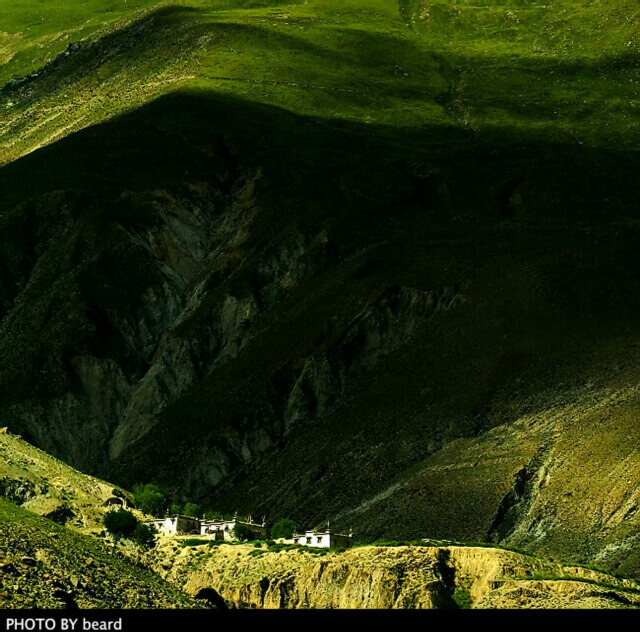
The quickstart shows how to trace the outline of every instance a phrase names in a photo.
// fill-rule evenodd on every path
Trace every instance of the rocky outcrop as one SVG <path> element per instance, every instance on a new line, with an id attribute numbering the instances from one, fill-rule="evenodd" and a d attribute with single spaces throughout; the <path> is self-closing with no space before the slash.
<path id="1" fill-rule="evenodd" d="M 435 314 L 451 307 L 457 296 L 458 288 L 445 288 L 427 292 L 412 288 L 395 286 L 386 290 L 349 325 L 338 341 L 323 354 L 306 358 L 301 369 L 297 374 L 288 367 L 293 383 L 283 405 L 285 434 L 298 424 L 315 420 L 326 414 L 343 397 L 349 382 L 365 376 L 388 356 L 408 343 L 415 330 Z"/>
<path id="2" fill-rule="evenodd" d="M 3 476 L 0 480 L 0 496 L 11 502 L 19 505 L 27 502 L 42 493 L 46 493 L 46 489 L 38 489 L 31 481 L 16 477 Z"/>

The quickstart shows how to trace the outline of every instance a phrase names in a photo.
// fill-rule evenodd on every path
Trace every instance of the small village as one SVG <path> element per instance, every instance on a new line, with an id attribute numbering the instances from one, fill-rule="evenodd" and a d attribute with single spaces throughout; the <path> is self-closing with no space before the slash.
<path id="1" fill-rule="evenodd" d="M 167 537 L 193 535 L 214 541 L 237 541 L 239 529 L 248 535 L 247 539 L 260 540 L 268 540 L 269 532 L 264 518 L 261 523 L 254 521 L 250 515 L 247 519 L 242 519 L 236 514 L 231 520 L 210 520 L 181 515 L 168 515 L 163 518 L 146 521 L 143 523 L 154 529 L 160 534 Z M 349 548 L 353 546 L 354 538 L 352 531 L 347 535 L 332 532 L 328 523 L 325 530 L 306 530 L 303 534 L 293 533 L 293 544 L 318 548 Z"/>

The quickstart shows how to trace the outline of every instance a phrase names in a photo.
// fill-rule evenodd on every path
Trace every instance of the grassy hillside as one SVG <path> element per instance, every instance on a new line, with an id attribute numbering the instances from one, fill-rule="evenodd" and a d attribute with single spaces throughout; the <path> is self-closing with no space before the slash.
<path id="1" fill-rule="evenodd" d="M 356 527 L 361 536 L 423 537 L 510 542 L 549 554 L 637 573 L 636 390 L 640 267 L 638 221 L 638 7 L 633 2 L 377 2 L 310 0 L 304 3 L 232 2 L 117 3 L 106 13 L 89 3 L 21 3 L 2 36 L 5 86 L 0 94 L 0 281 L 0 411 L 2 423 L 74 466 L 126 485 L 154 480 L 218 509 Z"/>
<path id="2" fill-rule="evenodd" d="M 459 3 L 382 0 L 371 2 L 313 0 L 305 3 L 184 1 L 178 2 L 43 3 L 30 0 L 4 7 L 3 58 L 0 82 L 20 78 L 62 53 L 69 43 L 83 42 L 79 48 L 71 48 L 52 66 L 26 81 L 9 84 L 0 103 L 5 123 L 1 138 L 5 162 L 76 130 L 134 107 L 178 87 L 196 87 L 282 107 L 301 114 L 399 126 L 450 125 L 472 132 L 518 133 L 601 146 L 638 146 L 638 36 L 634 26 L 638 11 L 636 3 L 601 1 L 579 3 L 563 0 L 546 5 L 522 2 Z"/>
<path id="3" fill-rule="evenodd" d="M 63 52 L 69 43 L 97 35 L 117 26 L 119 21 L 129 18 L 144 7 L 159 4 L 153 0 L 130 2 L 123 0 L 102 1 L 96 0 L 76 0 L 45 2 L 37 0 L 7 0 L 0 8 L 0 22 L 3 26 L 0 42 L 2 69 L 0 80 L 3 84 L 9 79 L 20 78 L 38 69 L 57 55 Z"/>
<path id="4" fill-rule="evenodd" d="M 2 589 L 0 593 L 0 608 L 73 608 L 183 608 L 198 607 L 193 599 L 149 570 L 138 565 L 89 536 L 81 535 L 14 505 L 0 498 L 0 540 L 2 544 L 0 555 L 0 568 L 2 572 Z"/>
<path id="5" fill-rule="evenodd" d="M 105 501 L 113 498 L 115 494 L 126 502 L 131 498 L 129 493 L 110 484 L 78 472 L 66 464 L 38 449 L 16 436 L 6 432 L 0 435 L 0 496 L 35 513 L 77 530 L 89 533 L 102 530 L 102 517 L 109 509 Z"/>

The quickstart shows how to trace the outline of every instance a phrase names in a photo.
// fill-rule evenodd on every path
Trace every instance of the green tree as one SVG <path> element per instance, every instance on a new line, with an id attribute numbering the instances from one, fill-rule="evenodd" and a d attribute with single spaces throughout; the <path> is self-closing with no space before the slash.
<path id="1" fill-rule="evenodd" d="M 272 526 L 271 531 L 271 538 L 276 539 L 278 538 L 291 539 L 294 533 L 296 533 L 299 529 L 298 524 L 294 521 L 290 519 L 281 519 Z"/>
<path id="2" fill-rule="evenodd" d="M 139 546 L 150 548 L 155 544 L 155 538 L 156 530 L 152 527 L 139 522 L 136 526 L 132 534 L 131 539 Z"/>
<path id="3" fill-rule="evenodd" d="M 135 485 L 133 494 L 135 506 L 145 513 L 156 516 L 160 516 L 164 514 L 169 506 L 169 498 L 166 492 L 158 486 L 153 484 L 147 484 L 145 485 Z"/>
<path id="4" fill-rule="evenodd" d="M 253 539 L 253 534 L 251 530 L 246 525 L 240 524 L 236 524 L 233 529 L 233 533 L 236 539 L 241 541 L 245 541 Z"/>
<path id="5" fill-rule="evenodd" d="M 170 513 L 173 515 L 181 514 L 182 512 L 182 506 L 176 503 L 172 503 L 170 507 Z"/>
<path id="6" fill-rule="evenodd" d="M 105 528 L 115 539 L 126 538 L 131 536 L 138 525 L 138 521 L 132 513 L 124 509 L 120 509 L 116 511 L 110 511 L 103 516 L 103 523 Z"/>
<path id="7" fill-rule="evenodd" d="M 202 517 L 203 512 L 200 506 L 194 503 L 187 502 L 183 509 L 183 515 L 191 517 L 198 518 Z"/>

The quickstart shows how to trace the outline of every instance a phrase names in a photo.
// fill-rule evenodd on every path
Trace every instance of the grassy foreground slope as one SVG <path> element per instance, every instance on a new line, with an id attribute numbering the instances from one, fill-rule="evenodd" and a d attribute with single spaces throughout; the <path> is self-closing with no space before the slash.
<path id="1" fill-rule="evenodd" d="M 140 608 L 184 608 L 197 607 L 196 603 L 186 594 L 160 578 L 153 572 L 136 564 L 92 537 L 76 533 L 0 498 L 0 605 L 3 609 L 28 608 Z"/>
<path id="2" fill-rule="evenodd" d="M 292 516 L 307 525 L 331 520 L 366 535 L 502 541 L 638 573 L 636 406 L 640 234 L 638 228 L 637 5 L 631 2 L 476 3 L 311 0 L 303 4 L 184 2 L 92 16 L 93 32 L 57 59 L 62 42 L 44 44 L 37 62 L 53 61 L 35 75 L 7 84 L 2 92 L 1 240 L 0 408 L 3 422 L 76 467 L 128 484 L 152 479 L 219 509 Z M 7 79 L 31 71 L 27 26 L 38 14 L 38 4 L 27 2 L 11 27 Z"/>
<path id="3" fill-rule="evenodd" d="M 198 607 L 196 602 L 181 590 L 163 580 L 150 569 L 140 564 L 130 549 L 127 556 L 111 541 L 95 538 L 96 533 L 102 528 L 102 517 L 107 510 L 103 502 L 113 494 L 114 486 L 81 473 L 13 435 L 3 432 L 0 436 L 0 608 L 185 608 Z M 122 496 L 129 496 L 127 492 L 118 490 Z"/>

